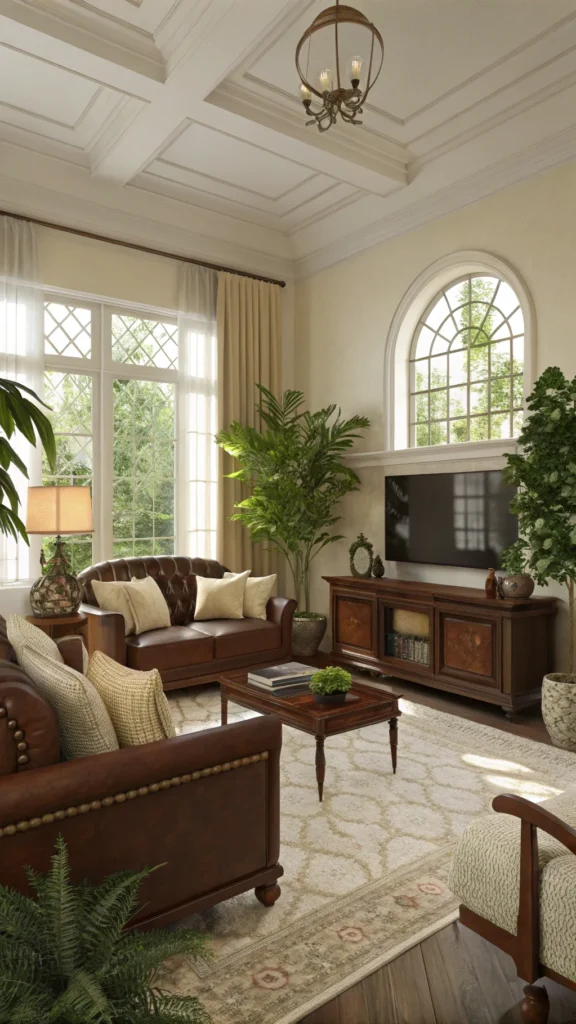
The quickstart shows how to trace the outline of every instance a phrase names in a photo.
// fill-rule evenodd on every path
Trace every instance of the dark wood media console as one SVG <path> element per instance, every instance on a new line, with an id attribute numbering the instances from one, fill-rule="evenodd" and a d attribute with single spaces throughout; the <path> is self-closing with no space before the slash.
<path id="1" fill-rule="evenodd" d="M 557 608 L 556 598 L 534 598 L 519 600 L 487 599 L 483 590 L 389 579 L 344 577 L 323 577 L 330 585 L 333 634 L 332 653 L 337 662 L 367 669 L 500 705 L 508 715 L 539 700 L 543 675 L 554 668 L 554 620 Z"/>

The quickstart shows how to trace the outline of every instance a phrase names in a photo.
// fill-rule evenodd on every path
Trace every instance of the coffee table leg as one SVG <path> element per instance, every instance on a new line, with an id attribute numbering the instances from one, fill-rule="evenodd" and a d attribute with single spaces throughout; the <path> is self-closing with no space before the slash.
<path id="1" fill-rule="evenodd" d="M 322 803 L 323 795 L 323 788 L 325 776 L 325 767 L 326 763 L 324 751 L 324 736 L 316 736 L 316 757 L 315 761 L 316 769 L 316 775 L 318 787 L 319 799 Z"/>
<path id="2" fill-rule="evenodd" d="M 396 773 L 397 761 L 398 731 L 398 718 L 391 718 L 389 723 L 390 735 L 390 741 L 392 765 L 394 774 Z"/>
<path id="3" fill-rule="evenodd" d="M 221 725 L 226 725 L 228 720 L 228 702 L 227 695 L 224 689 L 221 687 Z"/>

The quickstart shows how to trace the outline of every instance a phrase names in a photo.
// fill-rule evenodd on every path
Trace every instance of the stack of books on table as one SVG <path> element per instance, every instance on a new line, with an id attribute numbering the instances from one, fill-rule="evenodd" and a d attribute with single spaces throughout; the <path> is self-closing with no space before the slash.
<path id="1" fill-rule="evenodd" d="M 290 662 L 281 665 L 251 670 L 248 674 L 248 682 L 271 692 L 279 692 L 300 686 L 304 687 L 308 685 L 316 669 L 298 662 Z"/>

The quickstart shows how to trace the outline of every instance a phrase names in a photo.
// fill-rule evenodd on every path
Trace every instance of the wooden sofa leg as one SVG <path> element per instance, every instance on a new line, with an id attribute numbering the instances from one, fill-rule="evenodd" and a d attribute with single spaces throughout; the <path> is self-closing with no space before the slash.
<path id="1" fill-rule="evenodd" d="M 255 889 L 255 897 L 266 907 L 272 907 L 281 895 L 281 889 L 279 885 L 275 884 L 270 886 L 260 886 Z"/>
<path id="2" fill-rule="evenodd" d="M 544 987 L 530 985 L 525 987 L 524 992 L 524 998 L 520 1007 L 522 1024 L 547 1024 L 549 1015 L 550 1005 L 547 992 Z"/>

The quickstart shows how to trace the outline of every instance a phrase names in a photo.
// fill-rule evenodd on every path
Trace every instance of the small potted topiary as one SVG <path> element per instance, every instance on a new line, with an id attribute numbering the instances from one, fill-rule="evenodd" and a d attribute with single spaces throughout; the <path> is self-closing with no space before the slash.
<path id="1" fill-rule="evenodd" d="M 502 553 L 502 566 L 506 573 L 501 581 L 502 593 L 505 598 L 529 598 L 533 593 L 535 586 L 534 581 L 530 574 L 526 572 L 529 562 L 529 558 L 522 540 L 519 540 Z"/>
<path id="2" fill-rule="evenodd" d="M 329 666 L 314 673 L 310 682 L 310 687 L 316 701 L 321 704 L 332 705 L 340 705 L 345 702 L 347 693 L 352 688 L 352 675 L 346 670 L 337 666 Z"/>

